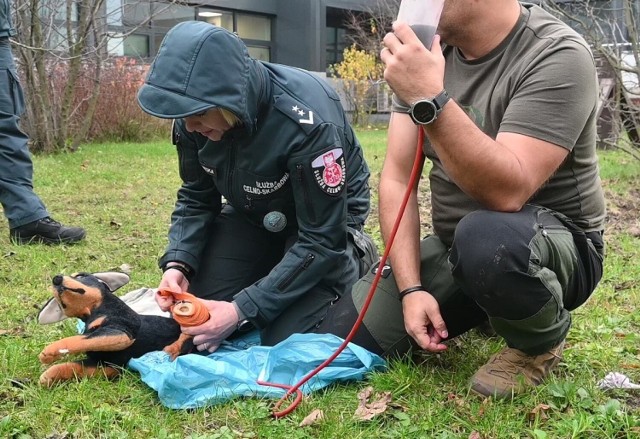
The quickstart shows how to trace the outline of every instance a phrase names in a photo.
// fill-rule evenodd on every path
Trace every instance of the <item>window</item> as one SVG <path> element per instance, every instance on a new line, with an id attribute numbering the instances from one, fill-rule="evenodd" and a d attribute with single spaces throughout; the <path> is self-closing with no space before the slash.
<path id="1" fill-rule="evenodd" d="M 248 51 L 251 56 L 256 59 L 263 61 L 269 62 L 270 60 L 270 49 L 265 47 L 261 47 L 251 46 L 248 45 Z"/>
<path id="2" fill-rule="evenodd" d="M 609 0 L 577 0 L 569 1 L 557 2 L 557 6 L 567 14 L 567 17 L 559 17 L 562 19 L 590 42 L 597 44 L 606 44 L 619 43 L 623 41 L 625 33 L 621 6 L 617 2 L 613 2 Z"/>
<path id="3" fill-rule="evenodd" d="M 233 23 L 233 14 L 230 12 L 214 10 L 200 8 L 198 12 L 198 20 L 205 21 L 209 23 L 226 29 L 232 31 L 234 30 Z"/>
<path id="4" fill-rule="evenodd" d="M 154 43 L 154 52 L 157 52 L 162 40 L 168 31 L 177 24 L 184 21 L 195 20 L 195 8 L 176 4 L 171 4 L 159 2 L 154 2 L 153 9 L 152 24 Z"/>
<path id="5" fill-rule="evenodd" d="M 149 57 L 149 35 L 132 34 L 124 38 L 123 45 L 123 55 L 141 58 Z"/>
<path id="6" fill-rule="evenodd" d="M 273 51 L 272 34 L 272 20 L 269 16 L 197 6 L 186 6 L 182 3 L 168 3 L 162 0 L 107 0 L 108 22 L 110 31 L 114 33 L 113 39 L 122 41 L 120 48 L 114 50 L 121 54 L 145 58 L 152 57 L 156 54 L 166 33 L 178 23 L 190 20 L 201 20 L 229 30 L 238 34 L 243 40 L 247 46 L 250 54 L 257 59 L 270 62 Z"/>
<path id="7" fill-rule="evenodd" d="M 199 7 L 197 14 L 197 19 L 203 21 L 219 26 L 236 33 L 246 43 L 250 55 L 255 58 L 262 61 L 270 61 L 272 50 L 272 22 L 271 18 L 267 16 Z"/>
<path id="8" fill-rule="evenodd" d="M 79 14 L 78 1 L 72 1 L 70 6 L 71 8 L 69 12 L 67 10 L 67 2 L 63 0 L 52 0 L 48 2 L 43 2 L 39 4 L 41 18 L 46 21 L 51 20 L 55 21 L 66 22 L 67 18 L 74 23 L 78 21 Z"/>
<path id="9" fill-rule="evenodd" d="M 341 62 L 343 59 L 343 53 L 346 46 L 346 30 L 342 28 L 327 27 L 326 36 L 327 34 L 326 49 L 327 66 Z"/>
<path id="10" fill-rule="evenodd" d="M 244 39 L 264 41 L 271 42 L 271 20 L 267 17 L 255 15 L 243 14 L 237 14 L 237 28 L 236 30 L 239 36 Z"/>
<path id="11" fill-rule="evenodd" d="M 343 52 L 350 44 L 348 27 L 349 17 L 353 12 L 346 9 L 327 7 L 326 14 L 326 51 L 326 65 L 327 73 L 329 73 L 329 67 L 333 64 L 340 63 L 343 59 Z"/>
<path id="12" fill-rule="evenodd" d="M 151 9 L 150 2 L 135 0 L 122 0 L 122 24 L 126 26 L 139 26 L 151 17 Z M 118 11 L 119 8 L 113 7 L 113 11 Z"/>

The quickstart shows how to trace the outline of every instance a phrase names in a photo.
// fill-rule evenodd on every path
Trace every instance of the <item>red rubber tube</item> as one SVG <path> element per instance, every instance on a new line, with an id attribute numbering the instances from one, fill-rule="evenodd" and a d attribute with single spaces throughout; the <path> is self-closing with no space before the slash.
<path id="1" fill-rule="evenodd" d="M 408 184 L 397 216 L 391 233 L 383 255 L 380 260 L 378 268 L 370 289 L 358 317 L 351 330 L 343 342 L 333 354 L 326 360 L 302 378 L 299 382 L 292 386 L 267 382 L 258 380 L 257 383 L 260 385 L 289 389 L 286 393 L 274 406 L 272 413 L 275 418 L 280 418 L 289 414 L 295 410 L 304 397 L 299 387 L 303 385 L 327 366 L 345 349 L 354 336 L 361 324 L 367 311 L 374 294 L 383 270 L 379 267 L 384 267 L 408 202 L 409 198 L 423 167 L 424 159 L 423 151 L 424 135 L 424 130 L 420 127 L 418 129 L 418 142 L 413 166 Z M 292 403 L 284 409 L 280 410 L 280 406 L 295 392 L 296 397 Z"/>

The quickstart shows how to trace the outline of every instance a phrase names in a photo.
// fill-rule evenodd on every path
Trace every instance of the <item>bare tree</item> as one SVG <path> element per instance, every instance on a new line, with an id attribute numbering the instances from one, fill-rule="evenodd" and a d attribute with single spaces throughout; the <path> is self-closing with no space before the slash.
<path id="1" fill-rule="evenodd" d="M 107 22 L 114 16 L 121 17 L 124 9 L 137 2 L 131 0 L 114 2 L 106 0 L 18 0 L 15 4 L 15 24 L 18 34 L 14 42 L 14 50 L 23 79 L 26 98 L 26 113 L 23 119 L 23 129 L 30 135 L 32 151 L 44 151 L 75 150 L 81 142 L 85 140 L 93 122 L 100 95 L 103 70 L 109 59 L 108 45 L 116 39 L 121 40 L 141 26 L 146 25 L 151 18 L 151 14 L 125 33 L 116 35 L 108 29 Z M 175 2 L 164 2 L 165 9 Z M 150 4 L 150 0 L 139 0 L 140 3 Z"/>
<path id="2" fill-rule="evenodd" d="M 591 46 L 598 63 L 601 94 L 600 117 L 599 124 L 600 144 L 604 147 L 620 147 L 640 159 L 637 150 L 640 146 L 640 0 L 627 0 L 599 1 L 595 0 L 563 1 L 544 0 L 542 6 L 575 28 L 587 41 Z M 626 137 L 619 134 L 626 133 Z"/>
<path id="3" fill-rule="evenodd" d="M 401 0 L 376 0 L 369 5 L 364 11 L 360 12 L 351 11 L 347 17 L 348 40 L 362 50 L 369 52 L 379 52 L 382 47 L 382 40 L 387 32 L 391 30 L 391 25 L 396 18 Z"/>

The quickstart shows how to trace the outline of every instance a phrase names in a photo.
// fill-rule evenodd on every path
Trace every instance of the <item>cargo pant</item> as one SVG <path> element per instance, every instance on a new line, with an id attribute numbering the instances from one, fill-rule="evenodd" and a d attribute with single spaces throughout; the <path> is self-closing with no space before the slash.
<path id="1" fill-rule="evenodd" d="M 421 284 L 436 298 L 451 339 L 477 326 L 488 319 L 496 332 L 504 338 L 509 346 L 534 356 L 547 351 L 565 338 L 571 323 L 570 311 L 581 305 L 588 299 L 602 276 L 604 248 L 602 232 L 584 233 L 566 217 L 543 207 L 528 205 L 515 214 L 480 210 L 467 215 L 457 226 L 453 243 L 450 249 L 435 235 L 421 241 Z M 386 356 L 403 355 L 417 345 L 405 331 L 401 304 L 391 265 L 385 265 L 373 299 L 361 326 L 352 341 L 376 353 Z M 330 332 L 342 337 L 349 333 L 368 294 L 376 272 L 380 267 L 376 264 L 353 288 L 351 297 L 345 297 L 333 305 L 318 332 Z"/>
<path id="2" fill-rule="evenodd" d="M 32 180 L 33 174 L 32 162 L 28 146 L 28 137 L 19 127 L 20 118 L 24 110 L 24 100 L 22 88 L 19 82 L 8 38 L 0 38 L 0 203 L 3 207 L 10 229 L 47 217 L 48 213 L 40 198 L 33 192 Z"/>

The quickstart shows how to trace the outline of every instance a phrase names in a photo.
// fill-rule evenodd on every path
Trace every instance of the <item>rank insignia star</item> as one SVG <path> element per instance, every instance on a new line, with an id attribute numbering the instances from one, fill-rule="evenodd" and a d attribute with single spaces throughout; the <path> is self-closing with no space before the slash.
<path id="1" fill-rule="evenodd" d="M 298 114 L 301 118 L 299 121 L 300 123 L 305 124 L 313 125 L 314 121 L 313 111 L 309 111 L 308 116 L 306 119 L 304 118 L 307 113 L 297 105 L 292 106 L 292 111 Z"/>

